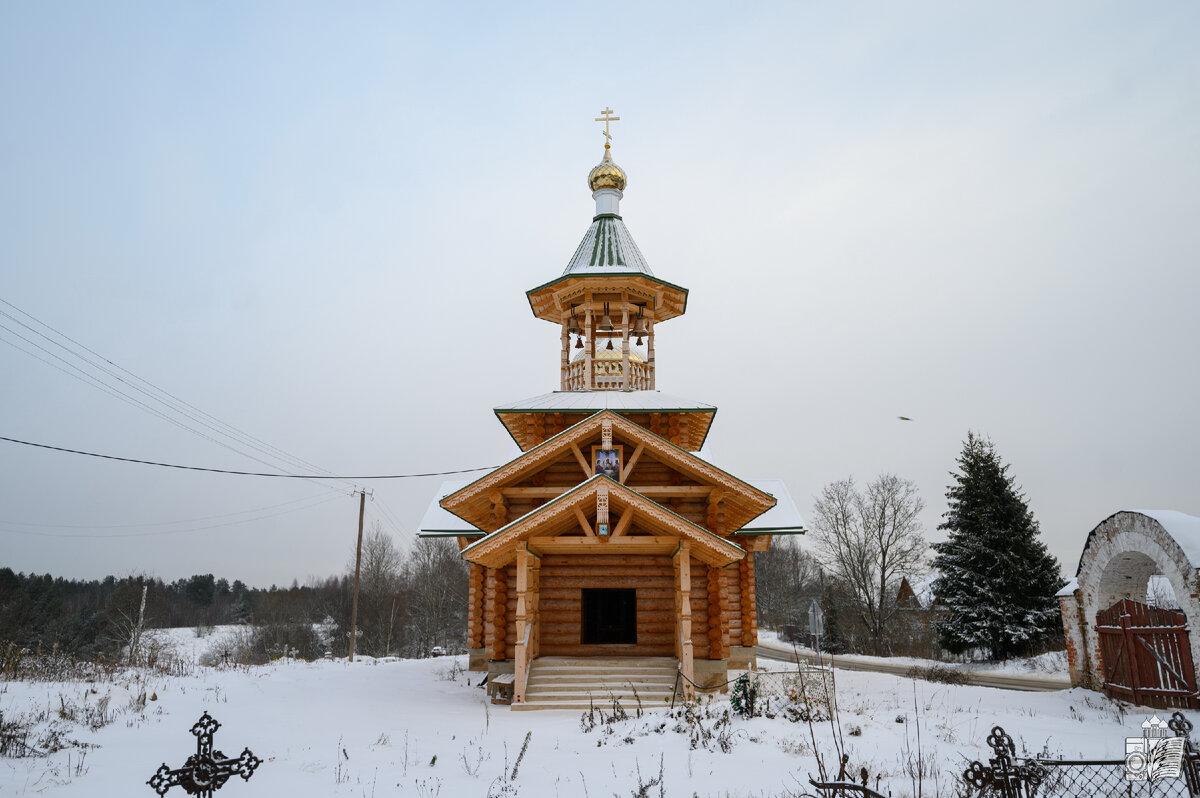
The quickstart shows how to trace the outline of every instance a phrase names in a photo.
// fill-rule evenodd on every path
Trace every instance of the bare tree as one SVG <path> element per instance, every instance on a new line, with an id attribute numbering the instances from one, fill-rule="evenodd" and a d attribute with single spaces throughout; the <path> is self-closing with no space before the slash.
<path id="1" fill-rule="evenodd" d="M 453 540 L 445 538 L 423 538 L 414 543 L 406 568 L 406 575 L 410 588 L 411 600 L 408 608 L 409 630 L 413 636 L 408 645 L 417 656 L 426 656 L 434 645 L 448 646 L 452 649 L 461 649 L 465 640 L 468 579 L 468 568 Z"/>
<path id="2" fill-rule="evenodd" d="M 380 656 L 392 653 L 398 629 L 396 622 L 398 613 L 401 620 L 404 600 L 403 569 L 402 554 L 390 537 L 377 520 L 363 539 L 360 575 L 359 604 L 359 626 L 361 636 L 356 646 L 365 654 Z M 352 575 L 354 571 L 354 556 L 353 551 L 346 569 Z"/>
<path id="3" fill-rule="evenodd" d="M 111 599 L 105 613 L 107 618 L 108 638 L 111 644 L 119 650 L 128 665 L 135 665 L 144 660 L 143 638 L 147 624 L 146 606 L 148 587 L 148 581 L 144 576 L 130 578 L 121 585 Z"/>
<path id="4" fill-rule="evenodd" d="M 922 572 L 928 547 L 918 517 L 924 506 L 914 483 L 891 474 L 883 474 L 870 483 L 864 493 L 858 490 L 852 478 L 833 482 L 825 486 L 814 505 L 813 521 L 818 547 L 818 557 L 826 571 L 845 586 L 853 614 L 861 621 L 871 641 L 873 654 L 887 654 L 889 625 L 897 611 L 895 595 L 901 577 Z"/>
<path id="5" fill-rule="evenodd" d="M 1150 606 L 1165 609 L 1179 610 L 1179 604 L 1174 590 L 1168 579 L 1162 575 L 1153 575 L 1148 579 L 1146 603 Z"/>
<path id="6" fill-rule="evenodd" d="M 763 628 L 780 629 L 785 625 L 803 623 L 810 601 L 821 595 L 821 571 L 814 557 L 790 537 L 781 537 L 774 540 L 769 551 L 754 553 L 759 623 Z"/>

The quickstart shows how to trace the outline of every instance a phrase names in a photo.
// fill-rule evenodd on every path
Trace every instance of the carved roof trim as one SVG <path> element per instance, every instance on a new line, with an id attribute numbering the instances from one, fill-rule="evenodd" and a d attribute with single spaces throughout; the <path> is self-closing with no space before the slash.
<path id="1" fill-rule="evenodd" d="M 603 475 L 595 475 L 574 488 L 467 546 L 461 553 L 470 562 L 480 562 L 517 543 L 560 515 L 572 513 L 576 508 L 594 498 L 603 489 L 607 489 L 610 500 L 615 499 L 635 509 L 641 515 L 699 545 L 714 559 L 725 565 L 740 560 L 746 555 L 746 549 L 697 525 L 631 488 Z"/>
<path id="2" fill-rule="evenodd" d="M 774 497 L 656 434 L 610 410 L 602 410 L 594 414 L 521 454 L 508 463 L 441 499 L 440 506 L 471 523 L 475 522 L 455 511 L 471 499 L 519 478 L 528 471 L 533 471 L 540 465 L 548 465 L 575 443 L 601 429 L 606 421 L 625 436 L 646 444 L 651 452 L 680 470 L 732 491 L 742 497 L 758 511 L 743 522 L 742 526 L 777 504 Z"/>

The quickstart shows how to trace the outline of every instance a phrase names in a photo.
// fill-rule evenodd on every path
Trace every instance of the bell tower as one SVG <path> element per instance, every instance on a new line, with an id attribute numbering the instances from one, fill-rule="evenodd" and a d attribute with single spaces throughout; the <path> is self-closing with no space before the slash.
<path id="1" fill-rule="evenodd" d="M 587 179 L 595 205 L 595 215 L 582 241 L 560 277 L 526 292 L 534 316 L 560 325 L 560 391 L 655 391 L 655 325 L 685 313 L 688 290 L 657 278 L 631 236 L 620 214 L 619 204 L 627 184 L 627 173 L 612 160 L 610 122 L 619 120 L 607 107 L 598 120 L 605 123 L 605 147 L 602 161 L 591 170 Z"/>

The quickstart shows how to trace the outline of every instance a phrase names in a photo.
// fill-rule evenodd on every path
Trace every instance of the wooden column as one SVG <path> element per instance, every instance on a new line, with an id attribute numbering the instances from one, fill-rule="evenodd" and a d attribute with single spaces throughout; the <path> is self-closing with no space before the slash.
<path id="1" fill-rule="evenodd" d="M 649 390 L 655 390 L 655 366 L 654 323 L 652 319 L 647 322 L 648 326 L 648 335 L 647 362 L 649 382 Z"/>
<path id="2" fill-rule="evenodd" d="M 570 336 L 568 331 L 569 321 L 564 320 L 562 324 L 560 366 L 560 382 L 561 390 L 565 391 L 570 389 L 568 382 L 569 359 L 570 349 Z"/>
<path id="3" fill-rule="evenodd" d="M 528 591 L 527 622 L 532 626 L 532 633 L 530 639 L 530 648 L 528 655 L 531 662 L 540 655 L 540 557 L 530 553 L 529 566 L 529 580 Z"/>
<path id="4" fill-rule="evenodd" d="M 469 563 L 468 620 L 467 643 L 469 648 L 477 649 L 484 647 L 484 613 L 485 569 L 476 563 Z"/>
<path id="5" fill-rule="evenodd" d="M 687 680 L 695 679 L 693 652 L 691 612 L 691 599 L 690 542 L 682 541 L 674 557 L 676 569 L 677 626 L 680 669 Z M 691 698 L 693 691 L 691 681 L 684 681 L 684 697 Z"/>
<path id="6" fill-rule="evenodd" d="M 590 308 L 586 311 L 585 318 L 585 335 L 586 339 L 584 365 L 584 388 L 587 390 L 593 390 L 595 386 L 594 377 L 595 339 L 593 333 L 593 314 Z"/>
<path id="7" fill-rule="evenodd" d="M 674 653 L 677 660 L 682 662 L 682 638 L 679 632 L 679 620 L 681 616 L 681 595 L 679 590 L 680 578 L 680 566 L 678 556 L 672 557 L 673 577 L 673 588 L 674 609 L 676 624 L 676 631 L 674 637 Z"/>
<path id="8" fill-rule="evenodd" d="M 515 679 L 513 703 L 524 703 L 527 684 L 529 659 L 529 635 L 531 631 L 528 612 L 529 590 L 529 552 L 522 546 L 516 553 L 516 601 L 515 626 L 516 636 L 514 662 Z"/>
<path id="9" fill-rule="evenodd" d="M 755 582 L 753 553 L 748 553 L 739 563 L 739 568 L 742 630 L 741 641 L 741 646 L 752 646 L 757 645 L 757 628 Z"/>
<path id="10" fill-rule="evenodd" d="M 627 305 L 622 311 L 622 389 L 629 389 L 631 385 L 630 346 L 630 317 Z"/>

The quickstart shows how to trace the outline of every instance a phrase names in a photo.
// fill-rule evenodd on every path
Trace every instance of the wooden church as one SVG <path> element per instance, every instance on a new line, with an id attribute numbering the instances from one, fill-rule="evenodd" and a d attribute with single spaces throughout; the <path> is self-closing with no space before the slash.
<path id="1" fill-rule="evenodd" d="M 688 290 L 654 276 L 618 211 L 628 177 L 610 155 L 608 122 L 617 119 L 605 110 L 605 156 L 588 174 L 596 215 L 562 275 L 525 293 L 534 316 L 558 326 L 561 347 L 559 390 L 497 407 L 493 410 L 521 451 L 510 462 L 474 482 L 447 482 L 422 522 L 422 536 L 454 536 L 470 566 L 468 641 L 471 670 L 488 670 L 493 681 L 511 685 L 513 708 L 575 708 L 637 690 L 639 700 L 656 702 L 679 685 L 724 683 L 730 670 L 754 667 L 757 640 L 754 553 L 768 549 L 772 535 L 802 533 L 801 520 L 781 480 L 743 480 L 714 465 L 700 453 L 718 408 L 656 390 L 655 327 L 685 313 Z"/>

